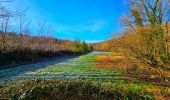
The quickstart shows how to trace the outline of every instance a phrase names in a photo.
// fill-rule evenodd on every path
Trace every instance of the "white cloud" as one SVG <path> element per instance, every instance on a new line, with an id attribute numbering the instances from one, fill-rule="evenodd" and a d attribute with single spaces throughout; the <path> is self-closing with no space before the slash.
<path id="1" fill-rule="evenodd" d="M 106 41 L 104 40 L 86 40 L 87 43 L 95 43 L 103 41 Z"/>
<path id="2" fill-rule="evenodd" d="M 88 21 L 77 24 L 69 25 L 71 24 L 68 25 L 64 24 L 60 24 L 56 25 L 56 31 L 59 32 L 74 33 L 72 32 L 78 33 L 83 31 L 92 32 L 96 32 L 102 30 L 107 24 L 107 22 L 103 20 L 88 20 Z"/>

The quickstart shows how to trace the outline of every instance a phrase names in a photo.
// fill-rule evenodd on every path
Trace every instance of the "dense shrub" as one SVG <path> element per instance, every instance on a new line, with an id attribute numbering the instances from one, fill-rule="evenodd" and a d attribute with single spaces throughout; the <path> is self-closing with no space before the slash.
<path id="1" fill-rule="evenodd" d="M 1 90 L 0 88 L 0 98 L 10 98 L 14 100 L 19 100 L 17 99 L 24 100 L 67 100 L 149 100 L 153 99 L 150 95 L 150 94 L 143 92 L 137 92 L 135 93 L 131 90 L 124 90 L 119 88 L 111 89 L 101 88 L 101 86 L 86 82 L 76 82 L 58 81 L 51 81 L 33 80 L 35 81 L 31 81 L 17 85 L 14 85 L 2 88 Z M 148 95 L 150 96 L 145 96 Z"/>
<path id="2" fill-rule="evenodd" d="M 0 52 L 0 66 L 7 65 L 15 64 L 19 63 L 28 62 L 33 62 L 44 59 L 45 58 L 51 58 L 59 56 L 63 56 L 72 55 L 84 53 L 86 52 L 76 52 L 64 50 L 52 52 L 40 50 L 32 50 L 28 48 L 24 48 L 26 49 L 18 49 L 16 50 L 3 53 L 4 52 Z"/>

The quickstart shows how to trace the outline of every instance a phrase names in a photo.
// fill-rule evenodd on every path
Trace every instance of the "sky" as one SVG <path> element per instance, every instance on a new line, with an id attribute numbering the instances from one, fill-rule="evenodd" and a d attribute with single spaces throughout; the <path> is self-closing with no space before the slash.
<path id="1" fill-rule="evenodd" d="M 119 22 L 120 16 L 122 16 L 124 8 L 124 0 L 15 0 L 10 6 L 15 8 L 17 9 L 24 8 L 28 8 L 27 15 L 27 16 L 31 22 L 32 28 L 33 28 L 37 27 L 40 22 L 44 21 L 49 25 L 54 26 L 52 27 L 56 30 L 55 31 L 52 36 L 56 38 L 63 39 L 68 39 L 72 40 L 77 39 L 83 40 L 87 42 L 93 43 L 94 42 L 99 42 L 107 40 L 111 38 L 112 34 L 120 32 L 122 28 Z M 32 35 L 37 35 L 36 32 L 32 32 Z"/>

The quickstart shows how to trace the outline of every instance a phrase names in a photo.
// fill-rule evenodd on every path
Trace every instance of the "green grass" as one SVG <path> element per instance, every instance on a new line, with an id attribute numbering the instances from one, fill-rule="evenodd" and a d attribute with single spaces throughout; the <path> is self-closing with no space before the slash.
<path id="1" fill-rule="evenodd" d="M 92 67 L 96 65 L 92 62 L 90 63 L 86 61 L 83 61 L 83 59 L 77 59 L 74 61 L 69 61 L 69 62 L 56 65 L 46 68 L 38 70 L 34 72 L 27 73 L 27 75 L 31 75 L 29 74 L 36 75 L 51 74 L 55 74 L 70 73 L 83 73 L 90 72 L 91 68 Z"/>
<path id="2" fill-rule="evenodd" d="M 94 55 L 84 55 L 86 56 L 81 56 L 80 59 L 83 60 L 100 60 Z"/>
<path id="3" fill-rule="evenodd" d="M 108 70 L 104 69 L 98 70 L 91 70 L 96 66 L 96 62 L 95 61 L 99 60 L 95 55 L 87 54 L 89 55 L 80 56 L 80 57 L 73 60 L 69 61 L 65 63 L 61 63 L 53 66 L 51 66 L 47 68 L 37 70 L 33 72 L 26 73 L 25 77 L 26 76 L 32 76 L 32 77 L 36 76 L 36 77 L 38 76 L 42 78 L 49 79 L 69 80 L 86 80 L 90 81 L 103 83 L 104 82 L 113 82 L 120 81 L 120 82 L 124 81 L 118 78 L 123 78 L 120 71 L 113 69 Z M 109 55 L 106 53 L 101 53 L 104 54 Z"/>

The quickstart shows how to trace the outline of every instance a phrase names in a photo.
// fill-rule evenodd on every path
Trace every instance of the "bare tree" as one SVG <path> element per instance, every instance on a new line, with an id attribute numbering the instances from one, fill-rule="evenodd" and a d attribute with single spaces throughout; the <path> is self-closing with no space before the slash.
<path id="1" fill-rule="evenodd" d="M 122 23 L 127 26 L 128 26 L 128 31 L 124 32 L 127 34 L 118 42 L 121 44 L 132 53 L 134 54 L 134 57 L 138 59 L 143 63 L 153 68 L 156 68 L 160 73 L 162 76 L 160 69 L 167 69 L 169 68 L 165 65 L 170 62 L 170 58 L 168 46 L 168 38 L 169 29 L 168 25 L 170 17 L 170 0 L 128 0 L 129 4 L 129 16 L 126 16 L 122 18 Z M 137 40 L 134 38 L 129 38 L 134 36 L 139 39 Z M 127 38 L 128 34 L 130 37 Z"/>
<path id="2" fill-rule="evenodd" d="M 1 6 L 3 7 L 0 7 L 0 12 L 1 26 L 1 30 L 3 33 L 1 45 L 2 47 L 2 49 L 3 51 L 6 45 L 5 42 L 6 44 L 6 35 L 8 28 L 9 22 L 11 17 L 15 17 L 17 15 L 22 13 L 23 12 L 15 11 L 14 12 L 9 10 L 5 7 Z M 13 0 L 0 0 L 0 3 L 9 2 L 15 1 Z"/>
<path id="3" fill-rule="evenodd" d="M 53 40 L 52 36 L 55 31 L 52 26 L 48 26 L 47 31 L 49 40 L 48 43 L 48 48 L 49 46 L 48 51 L 51 52 Z"/>
<path id="4" fill-rule="evenodd" d="M 40 50 L 42 46 L 41 45 L 43 41 L 43 39 L 42 39 L 44 34 L 46 33 L 46 27 L 47 29 L 46 25 L 46 21 L 44 20 L 40 22 L 39 22 L 38 26 L 37 31 L 39 38 L 38 42 L 37 40 L 38 46 L 39 51 Z"/>
<path id="5" fill-rule="evenodd" d="M 2 44 L 1 45 L 3 49 L 4 49 L 6 41 L 6 35 L 7 31 L 10 18 L 10 11 L 6 10 L 8 9 L 3 8 L 3 10 L 2 8 L 0 14 L 4 16 L 1 17 L 1 22 L 2 20 L 1 25 L 3 34 L 2 39 Z"/>
<path id="6" fill-rule="evenodd" d="M 19 46 L 23 45 L 22 44 L 22 38 L 24 33 L 23 32 L 25 28 L 27 25 L 28 23 L 29 25 L 29 22 L 26 16 L 25 12 L 21 11 L 24 12 L 18 15 L 17 16 L 17 22 L 19 26 L 19 39 L 20 37 L 19 42 Z"/>

